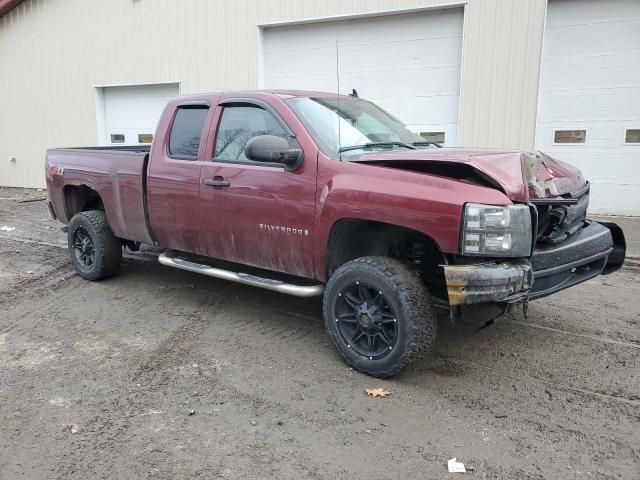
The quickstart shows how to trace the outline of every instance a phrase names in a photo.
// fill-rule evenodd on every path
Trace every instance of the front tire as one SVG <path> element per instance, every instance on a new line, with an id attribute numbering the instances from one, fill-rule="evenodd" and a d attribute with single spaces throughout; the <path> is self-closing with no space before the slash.
<path id="1" fill-rule="evenodd" d="M 405 265 L 397 260 L 386 257 L 363 257 L 344 264 L 334 272 L 326 286 L 323 301 L 323 311 L 326 330 L 337 351 L 351 367 L 359 371 L 378 378 L 386 378 L 396 375 L 411 362 L 418 352 L 429 349 L 435 340 L 437 323 L 428 292 L 417 276 Z"/>
<path id="2" fill-rule="evenodd" d="M 99 210 L 92 210 L 80 212 L 73 216 L 68 228 L 68 248 L 71 261 L 76 271 L 82 278 L 93 281 L 107 278 L 116 274 L 119 268 L 122 257 L 122 242 L 113 235 L 104 212 Z"/>

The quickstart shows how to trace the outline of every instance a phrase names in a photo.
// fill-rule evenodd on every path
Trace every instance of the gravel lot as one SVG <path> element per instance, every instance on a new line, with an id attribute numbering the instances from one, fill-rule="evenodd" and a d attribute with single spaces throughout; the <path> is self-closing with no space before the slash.
<path id="1" fill-rule="evenodd" d="M 476 328 L 496 310 L 478 308 L 452 326 L 445 316 L 440 323 L 440 336 L 433 355 L 418 360 L 399 378 L 381 382 L 348 369 L 329 346 L 322 327 L 320 301 L 298 299 L 159 266 L 152 251 L 128 255 L 120 275 L 102 283 L 85 282 L 72 272 L 59 223 L 49 220 L 44 201 L 30 201 L 44 196 L 46 192 L 0 189 L 0 225 L 16 229 L 0 232 L 0 478 L 86 478 L 379 479 L 586 479 L 640 479 L 640 267 L 636 261 L 618 272 L 531 304 L 528 320 L 519 311 L 478 332 Z M 447 460 L 455 456 L 473 470 L 463 474 L 447 474 Z M 382 385 L 393 393 L 384 399 L 367 397 L 363 389 Z"/>

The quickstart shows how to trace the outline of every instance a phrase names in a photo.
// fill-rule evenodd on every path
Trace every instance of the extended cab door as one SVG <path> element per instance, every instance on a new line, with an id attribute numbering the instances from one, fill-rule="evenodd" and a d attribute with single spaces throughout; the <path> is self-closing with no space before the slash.
<path id="1" fill-rule="evenodd" d="M 180 99 L 171 101 L 166 107 L 159 125 L 151 152 L 147 177 L 147 200 L 149 219 L 153 235 L 160 246 L 188 252 L 206 254 L 206 248 L 201 236 L 200 213 L 200 190 L 201 168 L 204 163 L 206 139 L 215 111 L 209 104 L 216 105 L 219 95 L 212 97 L 205 97 L 201 100 L 180 101 Z"/>
<path id="2" fill-rule="evenodd" d="M 202 167 L 202 211 L 221 212 L 222 223 L 213 215 L 202 214 L 202 228 L 208 256 L 310 278 L 314 275 L 313 260 L 314 256 L 315 194 L 317 163 L 317 150 L 312 143 L 296 134 L 295 128 L 302 128 L 298 121 L 293 129 L 271 104 L 264 101 L 246 98 L 236 98 L 223 101 L 217 109 L 211 148 L 212 161 Z M 266 134 L 280 136 L 304 149 L 303 163 L 294 171 L 286 171 L 283 165 L 250 161 L 244 155 L 245 144 L 253 137 Z M 282 104 L 281 109 L 288 108 Z"/>

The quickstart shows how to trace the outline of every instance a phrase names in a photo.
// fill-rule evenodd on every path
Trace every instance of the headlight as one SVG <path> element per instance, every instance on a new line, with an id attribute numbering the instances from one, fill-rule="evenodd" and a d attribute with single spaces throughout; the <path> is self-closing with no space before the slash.
<path id="1" fill-rule="evenodd" d="M 532 240 L 531 214 L 528 206 L 522 205 L 496 206 L 469 203 L 465 205 L 463 224 L 462 241 L 461 251 L 463 255 L 518 257 L 529 256 L 531 252 Z"/>

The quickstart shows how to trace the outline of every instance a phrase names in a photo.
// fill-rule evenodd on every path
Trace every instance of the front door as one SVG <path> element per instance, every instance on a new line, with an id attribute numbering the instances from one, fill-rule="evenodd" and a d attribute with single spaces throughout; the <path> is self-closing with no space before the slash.
<path id="1" fill-rule="evenodd" d="M 235 262 L 306 277 L 313 277 L 315 189 L 317 162 L 317 150 L 307 147 L 302 165 L 296 171 L 286 171 L 283 166 L 249 161 L 243 153 L 248 139 L 265 134 L 282 136 L 292 143 L 297 143 L 288 126 L 267 104 L 247 100 L 219 106 L 217 129 L 215 136 L 212 161 L 203 166 L 201 186 L 202 229 L 209 256 Z M 222 224 L 204 213 L 208 207 L 221 213 Z"/>

